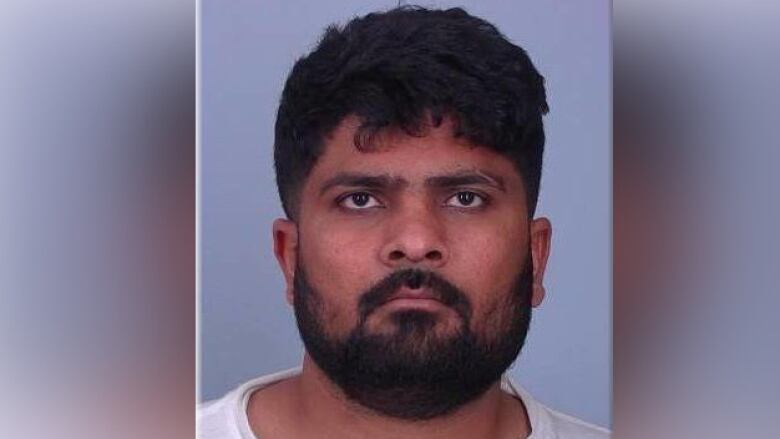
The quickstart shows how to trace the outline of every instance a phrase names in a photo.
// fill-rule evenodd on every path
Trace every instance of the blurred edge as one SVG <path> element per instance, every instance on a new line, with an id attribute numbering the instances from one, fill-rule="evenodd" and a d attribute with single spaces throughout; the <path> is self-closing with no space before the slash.
<path id="1" fill-rule="evenodd" d="M 191 2 L 82 2 L 10 4 L 0 18 L 0 198 L 3 203 L 0 218 L 0 381 L 5 391 L 0 407 L 0 422 L 7 437 L 194 437 L 194 426 L 195 112 L 195 4 Z M 774 312 L 780 305 L 777 282 L 778 166 L 778 6 L 770 2 L 614 2 L 614 122 L 614 434 L 615 438 L 674 437 L 776 437 L 780 430 L 779 333 Z"/>
<path id="2" fill-rule="evenodd" d="M 780 360 L 776 311 L 780 303 L 780 290 L 774 277 L 778 267 L 778 176 L 778 103 L 780 4 L 768 2 L 637 2 L 616 0 L 613 4 L 614 170 L 613 188 L 614 302 L 614 361 L 613 430 L 615 438 L 700 438 L 723 437 L 776 438 L 780 429 L 780 386 L 776 373 Z"/>
<path id="3" fill-rule="evenodd" d="M 0 400 L 0 436 L 11 438 L 81 438 L 194 437 L 195 371 L 195 3 L 182 1 L 82 2 L 10 2 L 0 16 L 0 168 L 2 209 L 0 233 L 0 379 L 5 397 Z"/>

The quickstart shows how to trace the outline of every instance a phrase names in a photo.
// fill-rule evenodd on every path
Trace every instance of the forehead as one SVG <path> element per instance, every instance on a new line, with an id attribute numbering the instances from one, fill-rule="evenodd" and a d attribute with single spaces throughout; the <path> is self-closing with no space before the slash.
<path id="1" fill-rule="evenodd" d="M 486 172 L 502 177 L 510 188 L 522 189 L 522 181 L 514 165 L 509 159 L 487 147 L 475 145 L 464 138 L 454 138 L 452 122 L 446 118 L 438 127 L 430 127 L 422 137 L 410 136 L 399 129 L 388 129 L 380 131 L 364 149 L 360 150 L 355 146 L 354 137 L 361 122 L 355 117 L 349 117 L 344 119 L 334 131 L 324 139 L 323 152 L 309 176 L 309 182 L 315 183 L 336 174 L 345 172 L 387 174 L 404 178 L 412 182 L 431 176 L 467 171 Z"/>

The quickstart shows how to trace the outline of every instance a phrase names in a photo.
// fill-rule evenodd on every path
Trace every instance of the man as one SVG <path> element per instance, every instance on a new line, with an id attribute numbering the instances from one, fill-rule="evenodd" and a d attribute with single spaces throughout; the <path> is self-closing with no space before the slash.
<path id="1" fill-rule="evenodd" d="M 283 93 L 276 122 L 275 159 L 278 189 L 287 218 L 273 223 L 274 251 L 287 282 L 287 299 L 293 307 L 306 352 L 301 368 L 253 380 L 199 409 L 199 436 L 210 439 L 341 438 L 603 438 L 607 431 L 546 408 L 502 376 L 516 358 L 525 340 L 532 309 L 544 298 L 543 278 L 550 245 L 551 227 L 547 218 L 533 219 L 539 188 L 544 140 L 542 116 L 548 111 L 542 77 L 523 50 L 507 41 L 492 25 L 459 9 L 442 10 L 402 7 L 354 19 L 342 28 L 330 27 L 314 51 L 294 64 Z"/>

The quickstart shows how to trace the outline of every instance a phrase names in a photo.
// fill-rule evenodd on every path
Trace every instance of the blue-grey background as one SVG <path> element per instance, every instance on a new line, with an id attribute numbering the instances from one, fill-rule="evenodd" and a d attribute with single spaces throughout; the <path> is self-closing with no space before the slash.
<path id="1" fill-rule="evenodd" d="M 214 399 L 246 379 L 300 364 L 302 349 L 292 313 L 284 299 L 284 283 L 272 253 L 271 222 L 282 214 L 275 185 L 272 163 L 273 123 L 284 80 L 295 60 L 313 48 L 326 25 L 397 4 L 389 1 L 302 2 L 298 1 L 201 1 L 201 229 L 200 400 Z M 547 297 L 534 316 L 527 344 L 509 375 L 541 401 L 557 409 L 604 426 L 610 426 L 611 342 L 611 222 L 610 202 L 611 148 L 610 1 L 483 1 L 427 2 L 426 6 L 461 6 L 495 24 L 508 38 L 525 49 L 546 79 L 550 112 L 546 119 L 547 143 L 538 214 L 550 217 L 554 227 L 553 244 L 546 282 Z"/>

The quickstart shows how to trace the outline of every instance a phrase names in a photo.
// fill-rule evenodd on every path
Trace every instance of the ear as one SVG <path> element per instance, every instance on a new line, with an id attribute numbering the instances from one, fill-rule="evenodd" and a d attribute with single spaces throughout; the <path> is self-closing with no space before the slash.
<path id="1" fill-rule="evenodd" d="M 531 220 L 530 229 L 530 241 L 531 253 L 533 264 L 533 283 L 532 306 L 535 307 L 539 306 L 543 300 L 545 295 L 545 290 L 543 284 L 543 280 L 546 266 L 550 252 L 552 231 L 552 227 L 550 222 L 547 218 L 542 217 Z"/>
<path id="2" fill-rule="evenodd" d="M 275 220 L 273 224 L 273 231 L 274 253 L 285 278 L 286 284 L 286 298 L 288 303 L 292 306 L 293 302 L 294 275 L 296 268 L 298 245 L 298 236 L 297 225 L 293 222 L 289 220 L 280 218 Z"/>

